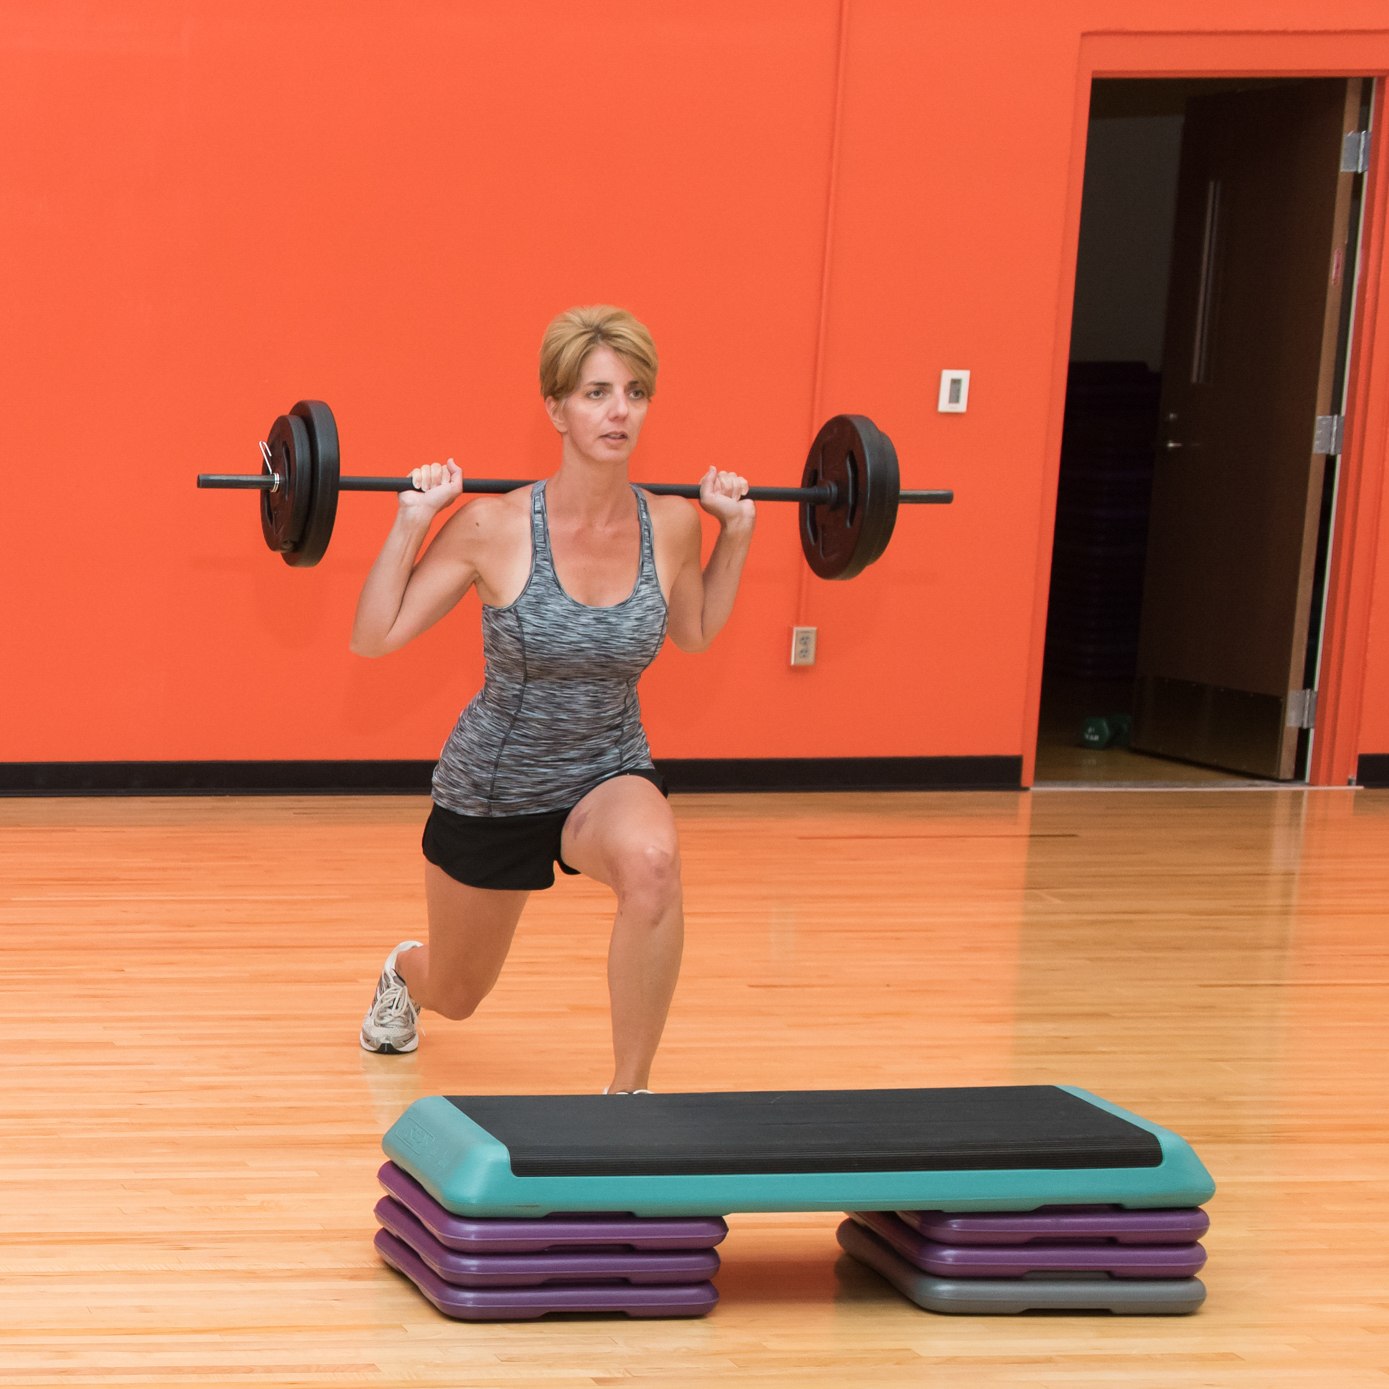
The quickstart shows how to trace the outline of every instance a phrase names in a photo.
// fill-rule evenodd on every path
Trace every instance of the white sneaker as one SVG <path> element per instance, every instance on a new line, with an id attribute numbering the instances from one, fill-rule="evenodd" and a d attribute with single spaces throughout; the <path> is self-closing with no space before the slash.
<path id="1" fill-rule="evenodd" d="M 406 941 L 397 946 L 386 959 L 379 979 L 371 1006 L 365 1015 L 360 1034 L 360 1045 L 366 1051 L 383 1054 L 402 1054 L 414 1051 L 418 1045 L 419 1034 L 418 1019 L 421 1008 L 411 1000 L 408 988 L 395 968 L 399 954 L 422 944 L 417 941 Z"/>

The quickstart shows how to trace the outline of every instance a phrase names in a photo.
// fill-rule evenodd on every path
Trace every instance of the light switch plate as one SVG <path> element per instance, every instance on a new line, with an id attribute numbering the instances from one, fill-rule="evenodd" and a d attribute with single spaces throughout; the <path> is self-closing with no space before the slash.
<path id="1" fill-rule="evenodd" d="M 961 369 L 947 369 L 942 371 L 938 407 L 939 412 L 950 413 L 964 413 L 967 407 L 970 377 L 970 371 Z"/>

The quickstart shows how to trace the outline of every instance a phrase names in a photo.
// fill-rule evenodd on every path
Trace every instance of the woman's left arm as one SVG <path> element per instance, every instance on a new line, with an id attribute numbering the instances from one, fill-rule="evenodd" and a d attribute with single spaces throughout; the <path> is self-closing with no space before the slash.
<path id="1" fill-rule="evenodd" d="M 749 487 L 745 479 L 731 472 L 721 472 L 711 467 L 700 482 L 700 506 L 720 522 L 720 532 L 707 564 L 700 566 L 701 532 L 697 513 L 690 507 L 672 508 L 672 519 L 678 518 L 677 545 L 678 567 L 668 600 L 668 634 L 681 650 L 697 652 L 708 648 L 731 614 L 755 526 L 755 505 L 744 496 Z"/>

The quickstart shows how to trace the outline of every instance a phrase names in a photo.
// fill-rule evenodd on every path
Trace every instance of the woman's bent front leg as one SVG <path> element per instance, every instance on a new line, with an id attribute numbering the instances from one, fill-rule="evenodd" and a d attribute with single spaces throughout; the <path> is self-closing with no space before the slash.
<path id="1" fill-rule="evenodd" d="M 625 775 L 603 783 L 576 805 L 561 837 L 565 864 L 611 887 L 618 899 L 607 960 L 615 1067 L 609 1091 L 646 1090 L 673 996 L 683 951 L 683 907 L 679 849 L 673 816 L 663 794 L 646 778 Z"/>

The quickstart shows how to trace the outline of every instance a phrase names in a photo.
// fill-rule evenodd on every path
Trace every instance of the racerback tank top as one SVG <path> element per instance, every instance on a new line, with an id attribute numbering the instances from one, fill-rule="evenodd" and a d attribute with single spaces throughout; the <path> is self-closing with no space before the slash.
<path id="1" fill-rule="evenodd" d="M 568 809 L 602 780 L 626 771 L 653 766 L 637 698 L 637 680 L 659 651 L 666 633 L 667 607 L 657 576 L 647 499 L 634 486 L 640 530 L 640 564 L 632 594 L 616 605 L 597 607 L 578 602 L 564 591 L 553 565 L 543 482 L 534 484 L 531 501 L 532 568 L 517 600 L 504 607 L 482 606 L 484 684 L 461 714 L 442 751 L 433 775 L 433 799 L 445 808 L 468 816 L 504 816 Z"/>

